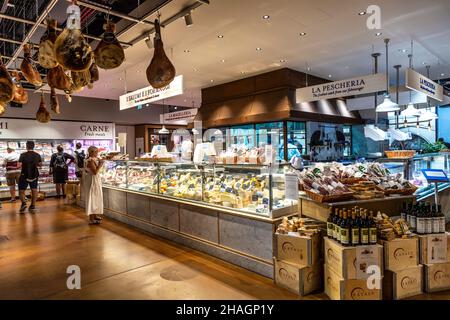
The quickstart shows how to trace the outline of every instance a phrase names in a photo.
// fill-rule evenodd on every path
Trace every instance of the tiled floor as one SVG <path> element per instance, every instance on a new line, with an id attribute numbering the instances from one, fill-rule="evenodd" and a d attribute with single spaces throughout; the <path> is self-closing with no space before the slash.
<path id="1" fill-rule="evenodd" d="M 149 235 L 107 218 L 101 226 L 89 226 L 83 211 L 60 200 L 47 200 L 39 203 L 38 213 L 21 215 L 17 214 L 19 204 L 4 204 L 0 212 L 0 299 L 298 299 L 299 297 L 275 286 L 271 280 L 209 256 Z M 78 265 L 81 270 L 81 290 L 68 290 L 66 283 L 68 276 L 66 270 L 69 265 Z M 437 294 L 418 296 L 425 299 L 450 299 L 450 292 Z M 323 292 L 305 297 L 309 299 L 327 299 Z"/>

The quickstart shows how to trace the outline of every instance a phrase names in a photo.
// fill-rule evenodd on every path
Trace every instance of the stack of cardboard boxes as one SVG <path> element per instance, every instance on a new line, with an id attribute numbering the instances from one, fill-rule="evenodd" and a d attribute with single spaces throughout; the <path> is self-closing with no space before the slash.
<path id="1" fill-rule="evenodd" d="M 329 238 L 325 238 L 325 254 L 324 279 L 325 293 L 333 300 L 382 300 L 383 254 L 382 245 L 354 246 L 343 246 L 334 240 Z"/>
<path id="2" fill-rule="evenodd" d="M 301 296 L 306 295 L 315 291 L 321 290 L 323 281 L 322 280 L 323 271 L 322 268 L 322 237 L 319 233 L 315 233 L 310 236 L 301 236 L 294 233 L 290 234 L 275 234 L 275 243 L 276 251 L 274 259 L 274 280 L 277 285 Z"/>
<path id="3" fill-rule="evenodd" d="M 419 236 L 420 256 L 420 261 L 424 266 L 424 274 L 425 292 L 436 292 L 450 289 L 450 233 L 448 233 L 423 235 Z"/>
<path id="4" fill-rule="evenodd" d="M 383 280 L 383 295 L 385 299 L 402 299 L 421 294 L 423 286 L 422 275 L 423 266 L 419 264 L 419 243 L 418 238 L 399 238 L 388 241 L 382 241 L 384 249 L 384 254 L 385 274 Z"/>

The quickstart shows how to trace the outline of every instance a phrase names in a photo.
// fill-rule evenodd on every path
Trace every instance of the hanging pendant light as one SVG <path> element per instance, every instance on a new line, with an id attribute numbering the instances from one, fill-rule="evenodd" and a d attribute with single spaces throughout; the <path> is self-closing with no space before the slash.
<path id="1" fill-rule="evenodd" d="M 405 129 L 408 125 L 408 124 L 406 116 L 405 115 L 403 126 Z"/>
<path id="2" fill-rule="evenodd" d="M 428 131 L 432 131 L 431 119 L 428 124 Z"/>
<path id="3" fill-rule="evenodd" d="M 416 128 L 419 129 L 420 128 L 419 117 L 417 117 Z"/>
<path id="4" fill-rule="evenodd" d="M 163 100 L 163 124 L 162 128 L 157 132 L 160 134 L 168 134 L 170 133 L 168 129 L 165 126 L 165 100 Z"/>
<path id="5" fill-rule="evenodd" d="M 389 93 L 389 74 L 388 53 L 388 49 L 389 39 L 385 39 L 386 51 L 386 86 L 387 84 L 386 93 L 384 99 L 384 100 L 381 104 L 377 106 L 375 111 L 378 113 L 387 112 L 392 112 L 399 111 L 400 109 L 399 105 L 391 100 Z"/>
<path id="6" fill-rule="evenodd" d="M 401 115 L 407 117 L 420 116 L 421 114 L 420 110 L 419 110 L 413 106 L 415 105 L 411 103 L 409 103 L 406 109 L 401 112 Z"/>
<path id="7" fill-rule="evenodd" d="M 429 111 L 428 109 L 423 112 L 421 112 L 420 116 L 420 120 L 423 121 L 434 120 L 438 119 L 438 115 L 430 110 Z"/>

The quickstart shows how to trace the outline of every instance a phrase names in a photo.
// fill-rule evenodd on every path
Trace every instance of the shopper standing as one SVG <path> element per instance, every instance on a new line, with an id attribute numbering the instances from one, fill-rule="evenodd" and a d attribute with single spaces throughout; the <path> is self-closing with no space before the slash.
<path id="1" fill-rule="evenodd" d="M 56 187 L 57 199 L 61 198 L 61 196 L 66 199 L 65 189 L 65 185 L 68 179 L 68 167 L 70 163 L 75 162 L 75 158 L 71 155 L 67 153 L 65 153 L 63 148 L 60 144 L 57 148 L 57 152 L 52 155 L 50 163 L 50 172 L 53 176 L 53 181 Z"/>
<path id="2" fill-rule="evenodd" d="M 81 179 L 82 177 L 83 169 L 86 156 L 83 150 L 81 150 L 82 146 L 81 143 L 78 142 L 76 145 L 76 150 L 74 151 L 75 159 L 75 173 L 77 177 L 77 178 Z"/>
<path id="3" fill-rule="evenodd" d="M 94 146 L 90 146 L 88 149 L 88 157 L 85 161 L 85 174 L 83 180 L 84 189 L 85 193 L 85 204 L 86 212 L 89 218 L 89 224 L 100 224 L 102 219 L 101 215 L 103 215 L 103 199 L 101 179 L 99 175 L 99 172 L 103 166 L 103 160 L 99 159 L 98 156 L 99 150 Z"/>
<path id="4" fill-rule="evenodd" d="M 19 158 L 19 165 L 21 168 L 21 174 L 19 180 L 19 196 L 22 203 L 20 210 L 20 213 L 24 213 L 27 208 L 25 192 L 29 186 L 31 190 L 32 197 L 31 204 L 28 210 L 33 214 L 36 210 L 36 203 L 38 191 L 38 182 L 39 172 L 38 168 L 42 166 L 42 160 L 40 155 L 34 151 L 35 143 L 32 141 L 26 141 L 26 147 L 27 151 L 21 154 Z"/>
<path id="5" fill-rule="evenodd" d="M 4 162 L 3 166 L 6 168 L 6 172 L 5 176 L 6 178 L 7 184 L 10 188 L 11 202 L 16 202 L 16 188 L 19 182 L 21 172 L 19 164 L 19 154 L 17 154 L 13 148 L 7 147 L 7 153 L 4 157 Z"/>

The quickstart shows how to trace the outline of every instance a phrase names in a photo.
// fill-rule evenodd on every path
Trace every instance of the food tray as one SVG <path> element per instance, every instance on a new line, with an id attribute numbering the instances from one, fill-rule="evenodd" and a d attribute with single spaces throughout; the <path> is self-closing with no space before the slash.
<path id="1" fill-rule="evenodd" d="M 317 194 L 308 190 L 305 190 L 305 191 L 309 198 L 310 198 L 314 201 L 321 203 L 332 202 L 336 202 L 349 200 L 353 198 L 354 193 L 352 192 L 348 192 L 340 195 L 336 195 L 328 196 Z"/>
<path id="2" fill-rule="evenodd" d="M 360 177 L 360 178 L 353 177 L 349 178 L 342 179 L 338 180 L 343 184 L 350 185 L 350 184 L 354 184 L 365 181 L 369 181 L 365 178 Z"/>
<path id="3" fill-rule="evenodd" d="M 173 158 L 139 158 L 136 160 L 140 161 L 153 162 L 168 162 L 172 163 L 173 162 Z"/>
<path id="4" fill-rule="evenodd" d="M 386 194 L 384 195 L 391 195 L 395 194 L 402 195 L 412 195 L 417 191 L 418 187 L 414 186 L 414 187 L 406 189 L 386 189 L 382 191 Z"/>
<path id="5" fill-rule="evenodd" d="M 409 159 L 415 156 L 416 152 L 413 150 L 398 150 L 396 151 L 385 151 L 386 157 L 389 158 L 405 159 Z"/>

